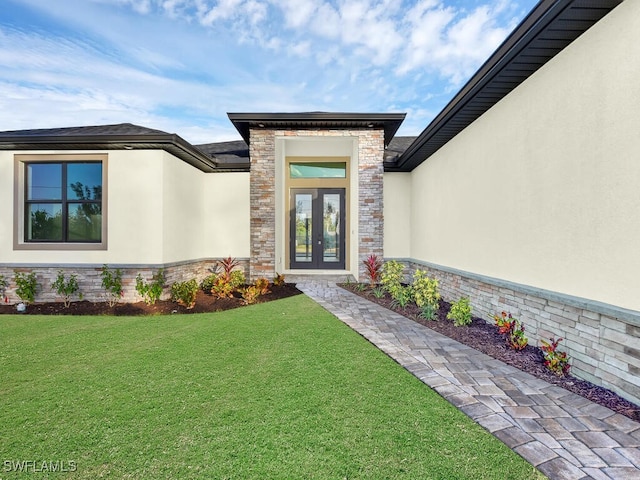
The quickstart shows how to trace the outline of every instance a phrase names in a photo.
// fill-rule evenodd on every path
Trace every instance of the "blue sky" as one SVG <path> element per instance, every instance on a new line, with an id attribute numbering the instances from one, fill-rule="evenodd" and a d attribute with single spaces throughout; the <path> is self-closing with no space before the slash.
<path id="1" fill-rule="evenodd" d="M 533 0 L 37 0 L 2 0 L 0 11 L 0 130 L 108 124 L 129 122 L 178 134 L 194 144 L 239 139 L 238 135 L 226 116 L 227 112 L 407 112 L 407 117 L 398 135 L 418 135 L 537 2 Z"/>

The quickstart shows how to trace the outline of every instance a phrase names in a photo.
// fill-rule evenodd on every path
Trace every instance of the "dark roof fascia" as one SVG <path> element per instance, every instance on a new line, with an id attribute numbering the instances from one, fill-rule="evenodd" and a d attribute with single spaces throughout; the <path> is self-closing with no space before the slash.
<path id="1" fill-rule="evenodd" d="M 110 135 L 44 135 L 32 134 L 30 135 L 0 136 L 0 150 L 76 150 L 81 149 L 118 150 L 162 149 L 174 155 L 187 163 L 204 172 L 211 172 L 216 171 L 216 164 L 202 152 L 176 134 L 159 134 L 125 135 L 118 136 Z"/>
<path id="2" fill-rule="evenodd" d="M 462 127 L 446 128 L 452 119 L 472 100 L 487 87 L 491 87 L 491 82 L 503 71 L 517 60 L 519 55 L 568 7 L 575 5 L 586 8 L 601 9 L 608 12 L 624 0 L 606 0 L 602 1 L 584 0 L 541 0 L 527 16 L 445 107 L 396 161 L 385 163 L 385 171 L 411 171 L 441 147 L 487 111 L 501 99 L 522 83 L 535 71 L 560 52 L 551 53 L 538 67 L 519 78 L 514 78 L 510 88 L 498 99 L 474 111 L 473 118 Z M 567 43 L 570 43 L 591 26 L 594 22 L 584 28 Z M 426 153 L 420 152 L 432 141 L 434 146 Z"/>
<path id="3" fill-rule="evenodd" d="M 384 145 L 388 145 L 406 117 L 406 113 L 343 113 L 321 112 L 304 112 L 302 113 L 228 113 L 228 117 L 248 145 L 250 144 L 250 128 L 261 128 L 284 129 L 290 128 L 303 129 L 321 129 L 382 128 L 384 132 Z"/>

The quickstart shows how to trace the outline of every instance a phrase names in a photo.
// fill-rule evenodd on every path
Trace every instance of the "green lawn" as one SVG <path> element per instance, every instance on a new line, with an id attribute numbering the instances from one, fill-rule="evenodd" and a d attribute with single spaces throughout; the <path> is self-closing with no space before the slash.
<path id="1" fill-rule="evenodd" d="M 216 479 L 347 478 L 531 479 L 543 477 L 510 450 L 354 332 L 303 295 L 217 314 L 145 317 L 53 317 L 21 315 L 0 316 L 0 478 L 47 478 L 45 474 L 32 471 L 56 467 L 76 471 L 54 474 L 50 478 Z M 28 472 L 16 473 L 14 462 L 26 462 Z"/>

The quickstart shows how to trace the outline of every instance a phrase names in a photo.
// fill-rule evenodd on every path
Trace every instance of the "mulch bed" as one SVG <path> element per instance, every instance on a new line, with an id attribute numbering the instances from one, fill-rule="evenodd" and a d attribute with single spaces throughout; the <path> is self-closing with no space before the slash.
<path id="1" fill-rule="evenodd" d="M 504 336 L 498 333 L 498 328 L 475 316 L 470 325 L 465 327 L 456 327 L 451 320 L 445 319 L 450 307 L 449 303 L 441 300 L 436 320 L 432 321 L 419 318 L 421 311 L 414 303 L 404 309 L 392 308 L 392 299 L 387 296 L 377 299 L 369 290 L 359 291 L 356 284 L 342 284 L 343 288 L 404 316 L 433 330 L 493 357 L 541 379 L 584 397 L 594 402 L 637 421 L 640 421 L 640 406 L 630 402 L 612 391 L 575 377 L 571 375 L 563 376 L 558 376 L 544 366 L 542 351 L 537 347 L 528 344 L 522 351 L 515 351 L 507 346 Z M 559 350 L 563 350 L 561 342 Z"/>
<path id="2" fill-rule="evenodd" d="M 187 314 L 223 311 L 244 306 L 243 300 L 239 295 L 225 299 L 218 299 L 200 290 L 197 295 L 195 308 L 189 309 L 169 300 L 160 300 L 152 305 L 148 305 L 143 302 L 131 303 L 119 303 L 112 307 L 105 302 L 95 302 L 83 301 L 73 302 L 67 309 L 62 302 L 40 303 L 35 303 L 28 305 L 26 313 L 34 315 L 105 315 L 128 316 L 169 314 Z M 286 284 L 278 286 L 269 286 L 270 293 L 258 297 L 256 303 L 262 303 L 301 294 L 294 284 Z M 0 304 L 0 314 L 16 314 L 16 305 Z"/>

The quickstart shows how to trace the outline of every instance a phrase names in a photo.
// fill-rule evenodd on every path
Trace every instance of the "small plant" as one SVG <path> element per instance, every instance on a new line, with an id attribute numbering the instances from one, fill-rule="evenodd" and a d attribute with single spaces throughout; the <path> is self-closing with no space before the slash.
<path id="1" fill-rule="evenodd" d="M 524 349 L 528 343 L 528 340 L 525 335 L 525 328 L 523 324 L 509 314 L 503 311 L 500 315 L 495 315 L 493 317 L 499 333 L 506 336 L 506 343 L 510 348 L 518 351 Z"/>
<path id="2" fill-rule="evenodd" d="M 202 280 L 200 287 L 204 293 L 211 293 L 212 288 L 215 283 L 217 278 L 219 276 L 215 274 L 211 274 L 206 277 L 206 278 Z"/>
<path id="3" fill-rule="evenodd" d="M 411 287 L 407 286 L 402 286 L 398 289 L 394 290 L 394 294 L 392 294 L 392 301 L 391 306 L 395 308 L 405 309 L 412 300 L 412 292 Z"/>
<path id="4" fill-rule="evenodd" d="M 394 296 L 394 292 L 402 288 L 403 273 L 404 267 L 400 262 L 393 260 L 384 262 L 380 276 L 380 280 L 383 287 L 393 298 Z"/>
<path id="5" fill-rule="evenodd" d="M 276 273 L 276 274 L 273 279 L 273 285 L 276 286 L 281 286 L 285 284 L 285 276 L 282 274 Z"/>
<path id="6" fill-rule="evenodd" d="M 507 344 L 511 349 L 519 351 L 524 349 L 528 345 L 528 340 L 525 334 L 525 329 L 524 325 L 520 322 L 516 320 L 512 328 L 509 332 L 507 336 Z"/>
<path id="7" fill-rule="evenodd" d="M 513 328 L 516 321 L 509 312 L 509 314 L 503 311 L 500 315 L 494 315 L 495 324 L 498 328 L 498 333 L 505 335 L 509 333 Z"/>
<path id="8" fill-rule="evenodd" d="M 372 295 L 376 298 L 380 299 L 380 298 L 384 297 L 385 293 L 385 289 L 380 286 L 377 286 L 371 290 Z"/>
<path id="9" fill-rule="evenodd" d="M 59 270 L 56 279 L 51 285 L 58 295 L 60 295 L 63 299 L 64 304 L 65 308 L 69 308 L 71 301 L 71 297 L 79 291 L 79 285 L 77 281 L 77 277 L 75 274 L 71 274 L 68 280 L 65 279 L 64 272 L 61 270 Z"/>
<path id="10" fill-rule="evenodd" d="M 34 272 L 26 273 L 15 271 L 14 280 L 17 286 L 16 293 L 21 300 L 26 304 L 34 302 L 37 286 L 37 280 Z"/>
<path id="11" fill-rule="evenodd" d="M 239 262 L 235 259 L 231 257 L 228 257 L 221 260 L 217 261 L 216 268 L 222 270 L 221 275 L 224 275 L 227 281 L 231 281 L 231 274 L 235 268 L 239 266 Z"/>
<path id="12" fill-rule="evenodd" d="M 171 287 L 171 299 L 181 305 L 186 307 L 187 309 L 191 309 L 195 306 L 198 287 L 198 282 L 194 279 L 183 282 L 176 282 Z"/>
<path id="13" fill-rule="evenodd" d="M 156 301 L 160 299 L 165 285 L 166 278 L 164 274 L 164 270 L 160 269 L 156 274 L 153 274 L 151 282 L 145 281 L 139 272 L 136 278 L 136 290 L 139 295 L 143 297 L 144 302 L 148 305 L 152 305 L 156 303 Z"/>
<path id="14" fill-rule="evenodd" d="M 369 283 L 372 288 L 380 282 L 380 278 L 382 266 L 382 260 L 375 255 L 371 254 L 367 259 L 363 261 L 366 270 L 366 274 L 369 280 Z"/>
<path id="15" fill-rule="evenodd" d="M 269 291 L 268 286 L 269 288 L 269 281 L 265 278 L 259 278 L 254 282 L 254 286 L 258 289 L 260 295 L 265 295 L 270 292 Z"/>
<path id="16" fill-rule="evenodd" d="M 455 326 L 465 326 L 470 324 L 472 320 L 471 307 L 469 303 L 469 298 L 463 297 L 456 302 L 452 304 L 451 308 L 447 315 L 447 319 L 453 320 Z"/>
<path id="17" fill-rule="evenodd" d="M 120 269 L 116 269 L 115 271 L 111 271 L 106 264 L 103 265 L 101 274 L 102 280 L 102 286 L 106 292 L 105 294 L 106 300 L 110 307 L 115 306 L 120 300 L 123 295 L 122 282 L 122 273 Z"/>
<path id="18" fill-rule="evenodd" d="M 356 283 L 354 289 L 358 292 L 363 292 L 366 290 L 367 286 L 366 284 L 362 283 Z"/>
<path id="19" fill-rule="evenodd" d="M 246 281 L 245 276 L 243 271 L 239 270 L 233 270 L 229 275 L 229 282 L 233 288 L 234 289 L 236 289 L 244 285 Z"/>
<path id="20" fill-rule="evenodd" d="M 558 376 L 568 375 L 570 368 L 569 359 L 566 352 L 561 352 L 557 350 L 558 345 L 562 338 L 556 340 L 552 337 L 549 342 L 541 339 L 542 346 L 540 347 L 543 353 L 544 359 L 544 365 Z"/>
<path id="21" fill-rule="evenodd" d="M 6 291 L 9 285 L 8 282 L 4 276 L 5 275 L 0 275 L 0 300 L 4 300 L 7 303 L 8 299 L 6 295 Z"/>
<path id="22" fill-rule="evenodd" d="M 246 305 L 254 304 L 259 296 L 262 294 L 259 287 L 255 285 L 250 285 L 242 290 L 242 295 L 243 303 Z"/>
<path id="23" fill-rule="evenodd" d="M 233 297 L 233 293 L 234 289 L 233 285 L 222 275 L 217 276 L 211 288 L 211 294 L 220 299 Z"/>
<path id="24" fill-rule="evenodd" d="M 417 270 L 414 275 L 412 287 L 414 300 L 417 306 L 421 308 L 427 305 L 431 305 L 435 311 L 437 310 L 439 301 L 441 297 L 439 291 L 439 284 L 437 279 L 430 279 L 425 271 Z"/>
<path id="25" fill-rule="evenodd" d="M 421 312 L 418 317 L 428 320 L 436 320 L 436 316 L 438 309 L 438 307 L 428 303 L 425 303 L 421 309 Z"/>

